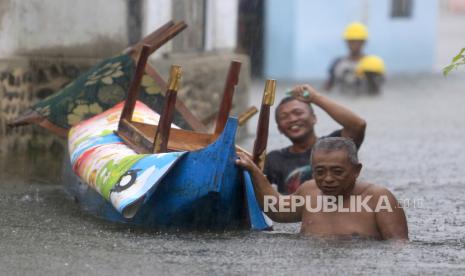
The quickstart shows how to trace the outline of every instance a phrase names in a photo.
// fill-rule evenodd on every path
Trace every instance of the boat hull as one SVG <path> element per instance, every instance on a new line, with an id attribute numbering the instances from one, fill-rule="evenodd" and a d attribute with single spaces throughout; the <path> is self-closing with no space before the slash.
<path id="1" fill-rule="evenodd" d="M 147 194 L 141 203 L 137 205 L 137 211 L 132 218 L 126 218 L 98 193 L 77 178 L 69 167 L 65 174 L 66 189 L 81 205 L 84 209 L 97 216 L 113 221 L 164 229 L 169 228 L 198 230 L 199 229 L 219 230 L 226 229 L 253 229 L 260 230 L 270 227 L 265 223 L 262 212 L 256 208 L 248 208 L 251 204 L 256 206 L 255 197 L 246 192 L 243 170 L 235 165 L 235 135 L 237 127 L 237 120 L 230 117 L 221 136 L 213 143 L 203 149 L 184 154 L 158 184 L 154 191 Z M 251 216 L 255 220 L 254 224 L 250 220 Z M 261 219 L 257 222 L 257 217 Z"/>

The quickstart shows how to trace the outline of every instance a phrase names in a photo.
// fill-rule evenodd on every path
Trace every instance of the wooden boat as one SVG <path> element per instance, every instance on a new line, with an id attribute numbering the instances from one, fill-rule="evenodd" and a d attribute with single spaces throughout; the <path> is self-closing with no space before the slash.
<path id="1" fill-rule="evenodd" d="M 235 145 L 235 136 L 238 123 L 237 119 L 229 117 L 234 89 L 238 78 L 240 62 L 232 62 L 229 71 L 214 133 L 204 133 L 179 129 L 172 125 L 172 116 L 182 69 L 178 66 L 172 67 L 165 98 L 164 110 L 160 116 L 137 100 L 137 93 L 145 64 L 151 52 L 150 46 L 143 45 L 134 77 L 126 101 L 105 112 L 94 117 L 72 128 L 69 135 L 69 150 L 73 171 L 80 177 L 81 181 L 69 181 L 67 189 L 87 211 L 109 220 L 157 228 L 208 229 L 212 230 L 246 228 L 257 230 L 268 229 L 271 224 L 259 207 L 254 194 L 253 186 L 248 173 L 235 165 L 236 150 L 244 151 Z M 268 80 L 265 89 L 252 159 L 259 165 L 263 166 L 268 131 L 269 109 L 274 100 L 275 81 Z"/>
<path id="2" fill-rule="evenodd" d="M 166 173 L 159 182 L 152 180 L 142 181 L 148 178 L 145 174 L 153 168 L 151 161 L 157 159 L 160 154 L 146 155 L 143 159 L 134 160 L 129 169 L 122 173 L 107 199 L 91 185 L 75 178 L 69 170 L 67 177 L 67 190 L 73 195 L 85 210 L 108 220 L 159 228 L 206 229 L 227 229 L 248 228 L 256 230 L 261 230 L 269 228 L 271 224 L 266 220 L 257 204 L 250 179 L 242 170 L 234 164 L 236 150 L 234 144 L 237 120 L 230 117 L 222 134 L 211 144 L 202 149 L 183 153 L 179 153 L 169 160 L 174 160 L 171 168 Z M 112 201 L 116 196 L 132 189 L 138 189 L 149 181 L 154 181 L 149 188 L 140 193 L 130 192 L 136 195 L 131 203 L 118 211 Z M 115 141 L 122 141 L 114 134 L 110 133 L 105 137 L 111 141 L 111 151 L 128 151 L 124 144 L 118 148 L 113 146 Z M 75 170 L 81 170 L 76 159 L 71 155 Z M 103 145 L 102 141 L 93 140 L 98 144 Z M 115 108 L 121 110 L 121 104 Z M 136 182 L 138 177 L 141 183 Z"/>

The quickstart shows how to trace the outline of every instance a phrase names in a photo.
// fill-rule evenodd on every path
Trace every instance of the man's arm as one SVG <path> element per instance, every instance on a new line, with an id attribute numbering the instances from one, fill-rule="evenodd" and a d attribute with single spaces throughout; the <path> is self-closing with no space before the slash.
<path id="1" fill-rule="evenodd" d="M 294 90 L 298 99 L 309 103 L 313 103 L 323 109 L 330 117 L 343 126 L 341 134 L 344 137 L 351 138 L 359 148 L 362 143 L 365 135 L 366 123 L 363 119 L 347 108 L 335 102 L 329 98 L 321 94 L 309 85 L 306 84 L 295 87 Z M 304 92 L 308 90 L 308 94 Z"/>
<path id="2" fill-rule="evenodd" d="M 374 198 L 378 198 L 377 202 L 378 206 L 389 204 L 390 209 L 381 207 L 375 214 L 376 218 L 376 222 L 381 235 L 382 239 L 386 240 L 391 239 L 404 240 L 408 240 L 408 229 L 406 217 L 402 207 L 399 204 L 397 200 L 392 193 L 388 190 L 384 188 L 376 188 L 376 191 L 374 193 Z"/>
<path id="3" fill-rule="evenodd" d="M 256 198 L 262 209 L 273 221 L 280 222 L 297 222 L 301 221 L 303 207 L 301 206 L 295 208 L 295 212 L 279 212 L 279 202 L 283 203 L 287 207 L 291 206 L 290 204 L 296 200 L 293 197 L 299 196 L 302 190 L 299 188 L 294 195 L 282 195 L 274 190 L 266 177 L 247 155 L 241 152 L 237 152 L 239 159 L 235 161 L 237 165 L 249 171 L 252 178 L 253 185 Z M 273 211 L 275 208 L 268 208 L 268 210 L 264 210 L 265 203 L 270 207 L 272 206 L 276 208 L 277 212 Z M 265 197 L 268 199 L 265 201 Z"/>

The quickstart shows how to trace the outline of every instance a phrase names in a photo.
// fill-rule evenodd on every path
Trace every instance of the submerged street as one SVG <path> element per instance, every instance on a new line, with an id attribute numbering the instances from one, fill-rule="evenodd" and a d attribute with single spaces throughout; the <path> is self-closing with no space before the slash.
<path id="1" fill-rule="evenodd" d="M 355 239 L 344 240 L 322 239 L 298 235 L 299 224 L 277 224 L 273 232 L 164 233 L 132 228 L 103 221 L 83 212 L 63 191 L 60 175 L 61 156 L 38 153 L 23 157 L 3 156 L 0 161 L 0 186 L 0 275 L 73 275 L 92 274 L 108 275 L 119 274 L 143 275 L 166 274 L 187 275 L 228 273 L 233 274 L 256 273 L 278 275 L 293 273 L 365 273 L 437 274 L 446 270 L 451 274 L 460 274 L 465 268 L 465 201 L 463 194 L 465 183 L 465 123 L 465 75 L 462 68 L 446 78 L 438 74 L 388 79 L 381 95 L 352 97 L 333 93 L 328 95 L 353 110 L 368 122 L 366 137 L 360 151 L 360 159 L 364 166 L 361 177 L 365 180 L 388 187 L 405 206 L 411 242 L 405 246 L 384 242 Z M 278 133 L 272 114 L 268 150 L 290 145 L 285 137 Z M 325 135 L 339 127 L 317 108 L 318 121 L 316 129 L 318 135 Z M 260 104 L 264 81 L 254 81 L 249 104 Z M 249 136 L 239 144 L 250 150 L 253 144 L 256 116 L 248 124 Z M 278 83 L 278 93 L 275 105 L 295 83 Z"/>

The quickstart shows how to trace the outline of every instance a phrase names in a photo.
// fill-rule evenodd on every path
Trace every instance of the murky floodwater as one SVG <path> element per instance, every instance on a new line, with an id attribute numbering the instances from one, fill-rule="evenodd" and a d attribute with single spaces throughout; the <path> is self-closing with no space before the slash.
<path id="1" fill-rule="evenodd" d="M 59 168 L 60 160 L 50 162 L 51 157 L 33 155 L 21 158 L 3 157 L 0 162 L 0 183 L 2 190 L 0 194 L 0 275 L 73 274 L 82 275 L 86 273 L 107 275 L 118 274 L 144 275 L 165 274 L 215 274 L 219 273 L 240 274 L 251 273 L 272 274 L 321 272 L 327 274 L 375 273 L 388 274 L 394 273 L 461 274 L 465 272 L 465 161 L 465 75 L 457 73 L 446 79 L 440 76 L 422 76 L 388 82 L 382 96 L 352 98 L 335 95 L 330 95 L 353 109 L 368 121 L 367 135 L 359 155 L 364 165 L 362 178 L 389 187 L 397 197 L 410 206 L 406 210 L 409 226 L 411 242 L 404 246 L 387 242 L 359 240 L 325 240 L 297 235 L 299 224 L 276 225 L 274 232 L 180 233 L 161 233 L 109 223 L 81 212 L 78 206 L 66 197 L 62 189 Z M 338 128 L 326 115 L 317 110 L 319 117 L 317 132 L 322 135 Z M 272 121 L 270 133 L 269 150 L 289 144 L 277 131 Z M 255 85 L 251 102 L 259 103 L 262 82 Z M 248 139 L 242 143 L 249 149 L 253 139 Z M 293 84 L 280 84 L 280 92 Z M 253 129 L 256 121 L 252 120 L 248 128 Z"/>

